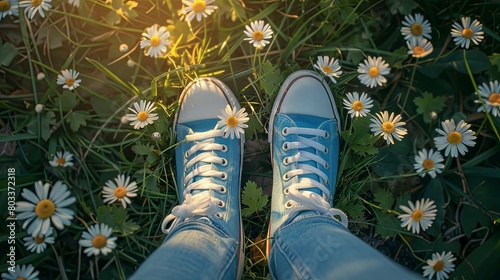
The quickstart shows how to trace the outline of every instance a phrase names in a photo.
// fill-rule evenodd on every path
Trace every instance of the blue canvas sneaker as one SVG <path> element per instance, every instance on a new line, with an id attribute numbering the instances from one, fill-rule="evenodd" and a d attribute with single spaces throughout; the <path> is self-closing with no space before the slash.
<path id="1" fill-rule="evenodd" d="M 180 204 L 172 209 L 172 213 L 165 218 L 162 225 L 162 230 L 166 233 L 174 231 L 184 223 L 191 221 L 197 221 L 209 224 L 219 231 L 239 242 L 239 247 L 237 275 L 241 275 L 244 262 L 243 248 L 244 244 L 240 204 L 240 186 L 244 136 L 245 123 L 248 119 L 230 89 L 216 78 L 200 78 L 190 83 L 181 94 L 178 111 L 174 121 L 174 127 L 179 145 L 176 149 L 177 192 Z"/>
<path id="2" fill-rule="evenodd" d="M 272 245 L 272 238 L 275 232 L 283 223 L 291 221 L 301 213 L 309 213 L 335 217 L 340 216 L 340 222 L 347 228 L 347 218 L 343 212 L 332 208 L 337 174 L 339 154 L 339 133 L 340 129 L 338 112 L 331 92 L 326 82 L 315 72 L 304 70 L 293 73 L 285 80 L 276 98 L 271 113 L 269 127 L 269 138 L 273 168 L 273 186 L 271 212 L 267 250 L 268 256 Z"/>

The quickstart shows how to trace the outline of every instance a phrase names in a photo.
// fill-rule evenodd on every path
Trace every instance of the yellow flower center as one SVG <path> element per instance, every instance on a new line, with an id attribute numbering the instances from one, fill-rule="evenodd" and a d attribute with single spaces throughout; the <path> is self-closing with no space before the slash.
<path id="1" fill-rule="evenodd" d="M 17 277 L 16 280 L 26 280 L 26 278 L 22 277 Z"/>
<path id="2" fill-rule="evenodd" d="M 5 1 L 0 1 L 0 12 L 5 12 L 9 10 L 11 6 L 10 3 L 11 2 Z"/>
<path id="3" fill-rule="evenodd" d="M 234 117 L 235 116 L 231 116 L 227 118 L 226 123 L 229 127 L 233 128 L 237 126 L 238 124 L 238 118 Z"/>
<path id="4" fill-rule="evenodd" d="M 34 239 L 34 241 L 38 244 L 40 244 L 44 242 L 45 238 L 43 237 L 41 237 L 37 235 Z"/>
<path id="5" fill-rule="evenodd" d="M 99 249 L 105 247 L 107 240 L 105 236 L 101 235 L 97 235 L 92 239 L 92 243 L 93 247 Z"/>
<path id="6" fill-rule="evenodd" d="M 382 130 L 386 133 L 390 133 L 394 132 L 395 128 L 393 123 L 391 122 L 386 122 L 382 124 Z"/>
<path id="7" fill-rule="evenodd" d="M 192 3 L 192 8 L 195 13 L 199 13 L 205 11 L 206 7 L 206 5 L 205 1 L 201 0 L 195 0 L 193 4 Z"/>
<path id="8" fill-rule="evenodd" d="M 148 114 L 147 112 L 143 111 L 139 112 L 137 115 L 137 119 L 142 122 L 142 121 L 146 121 L 147 120 L 149 115 Z"/>
<path id="9" fill-rule="evenodd" d="M 70 77 L 71 78 L 67 78 L 65 83 L 67 83 L 65 84 L 69 87 L 73 86 L 74 82 L 74 79 Z"/>
<path id="10" fill-rule="evenodd" d="M 439 272 L 443 270 L 445 266 L 444 262 L 441 260 L 439 260 L 434 266 L 433 268 L 435 272 Z"/>
<path id="11" fill-rule="evenodd" d="M 127 190 L 122 186 L 118 186 L 114 191 L 114 194 L 116 197 L 121 199 L 122 198 L 127 194 Z"/>
<path id="12" fill-rule="evenodd" d="M 151 44 L 151 46 L 156 47 L 160 45 L 161 41 L 159 37 L 160 36 L 155 35 L 153 36 L 152 36 L 150 40 Z"/>
<path id="13" fill-rule="evenodd" d="M 257 30 L 253 32 L 252 36 L 255 41 L 259 41 L 263 40 L 264 36 L 263 32 L 259 30 Z"/>
<path id="14" fill-rule="evenodd" d="M 42 4 L 43 0 L 31 0 L 32 7 L 33 6 L 38 6 Z"/>
<path id="15" fill-rule="evenodd" d="M 322 70 L 327 74 L 332 74 L 333 72 L 333 71 L 331 67 L 324 65 L 326 66 L 322 66 Z"/>
<path id="16" fill-rule="evenodd" d="M 434 167 L 434 161 L 430 159 L 426 159 L 422 162 L 424 163 L 422 164 L 425 169 L 430 169 Z"/>
<path id="17" fill-rule="evenodd" d="M 56 160 L 56 162 L 59 166 L 63 166 L 66 162 L 65 158 L 63 157 L 59 158 Z"/>
<path id="18" fill-rule="evenodd" d="M 421 221 L 423 218 L 424 217 L 424 213 L 420 210 L 415 210 L 417 211 L 413 212 L 412 216 L 412 220 L 417 221 Z"/>
<path id="19" fill-rule="evenodd" d="M 460 143 L 462 139 L 462 135 L 458 132 L 454 131 L 450 133 L 449 133 L 447 137 L 449 143 L 455 145 L 459 144 Z"/>
<path id="20" fill-rule="evenodd" d="M 416 55 L 423 55 L 421 54 L 425 53 L 425 49 L 421 46 L 415 46 L 413 49 L 413 54 Z"/>
<path id="21" fill-rule="evenodd" d="M 464 28 L 461 33 L 464 38 L 469 39 L 473 37 L 474 33 L 472 29 L 470 28 Z"/>
<path id="22" fill-rule="evenodd" d="M 55 211 L 55 206 L 53 202 L 50 200 L 47 199 L 39 201 L 35 209 L 35 212 L 40 219 L 45 219 L 51 217 Z"/>
<path id="23" fill-rule="evenodd" d="M 423 31 L 423 27 L 422 25 L 418 23 L 414 23 L 410 28 L 411 33 L 415 36 L 419 36 L 422 35 Z"/>
<path id="24" fill-rule="evenodd" d="M 493 105 L 498 106 L 500 105 L 500 93 L 493 93 L 488 97 L 488 101 Z"/>
<path id="25" fill-rule="evenodd" d="M 361 111 L 364 107 L 363 103 L 360 101 L 358 100 L 352 103 L 352 108 L 356 111 Z"/>
<path id="26" fill-rule="evenodd" d="M 376 67 L 372 67 L 368 70 L 368 74 L 371 78 L 375 78 L 379 76 L 380 72 L 380 70 Z"/>

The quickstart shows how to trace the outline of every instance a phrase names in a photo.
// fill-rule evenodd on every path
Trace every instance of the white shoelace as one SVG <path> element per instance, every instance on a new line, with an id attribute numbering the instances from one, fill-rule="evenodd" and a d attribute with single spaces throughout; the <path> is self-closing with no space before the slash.
<path id="1" fill-rule="evenodd" d="M 185 154 L 186 160 L 189 159 L 185 164 L 186 171 L 192 167 L 198 165 L 186 175 L 183 183 L 187 185 L 184 191 L 184 200 L 181 205 L 175 206 L 172 211 L 162 222 L 161 228 L 164 233 L 168 233 L 173 226 L 179 221 L 183 221 L 196 216 L 207 216 L 217 214 L 219 209 L 224 206 L 224 202 L 214 197 L 210 196 L 210 191 L 223 193 L 227 191 L 224 186 L 214 183 L 212 177 L 226 178 L 227 174 L 213 169 L 213 164 L 227 165 L 227 160 L 216 155 L 214 151 L 227 151 L 227 146 L 215 143 L 214 138 L 224 136 L 224 131 L 215 129 L 206 132 L 190 134 L 186 136 L 186 141 L 197 141 Z M 190 182 L 195 176 L 204 177 L 196 182 Z M 197 151 L 202 151 L 199 155 L 192 157 Z M 172 222 L 171 226 L 167 228 L 168 224 Z M 194 191 L 201 191 L 193 194 Z"/>
<path id="2" fill-rule="evenodd" d="M 298 134 L 297 142 L 285 142 L 282 147 L 283 150 L 294 149 L 300 150 L 294 155 L 284 158 L 284 165 L 297 163 L 297 168 L 289 171 L 283 175 L 283 180 L 288 180 L 295 176 L 311 174 L 317 175 L 325 184 L 336 183 L 334 182 L 328 182 L 328 176 L 322 171 L 316 167 L 310 164 L 304 164 L 303 161 L 312 161 L 326 169 L 329 168 L 328 163 L 319 156 L 302 149 L 312 148 L 326 154 L 328 153 L 328 148 L 311 138 L 317 137 L 329 138 L 328 132 L 324 130 L 309 128 L 291 127 L 289 128 L 284 128 L 282 132 L 285 136 L 291 134 Z M 317 181 L 309 178 L 300 178 L 298 182 L 290 185 L 285 191 L 285 195 L 289 200 L 285 207 L 291 209 L 290 215 L 298 211 L 309 210 L 316 211 L 323 215 L 330 215 L 347 228 L 348 224 L 348 219 L 345 213 L 338 209 L 334 208 L 328 203 L 326 199 L 331 200 L 330 192 L 323 183 Z M 323 196 L 307 189 L 316 188 L 320 190 Z M 310 139 L 299 135 L 312 136 Z M 340 217 L 340 220 L 335 217 Z"/>

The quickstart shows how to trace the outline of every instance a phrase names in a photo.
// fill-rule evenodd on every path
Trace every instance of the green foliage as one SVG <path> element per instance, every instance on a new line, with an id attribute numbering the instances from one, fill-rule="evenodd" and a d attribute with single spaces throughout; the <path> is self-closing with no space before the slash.
<path id="1" fill-rule="evenodd" d="M 247 206 L 241 210 L 243 216 L 249 216 L 254 213 L 258 213 L 262 211 L 267 206 L 268 200 L 268 196 L 262 194 L 262 188 L 258 187 L 256 183 L 248 180 L 242 192 L 242 205 Z"/>
<path id="2" fill-rule="evenodd" d="M 425 123 L 430 123 L 432 122 L 431 118 L 431 114 L 438 114 L 442 112 L 445 106 L 446 97 L 442 96 L 438 96 L 434 97 L 432 93 L 428 92 L 423 92 L 422 97 L 418 97 L 414 98 L 414 102 L 417 107 L 417 113 L 422 114 Z"/>
<path id="3" fill-rule="evenodd" d="M 98 223 L 103 223 L 113 228 L 114 231 L 118 232 L 121 236 L 125 236 L 130 235 L 140 228 L 140 226 L 133 222 L 129 220 L 129 217 L 125 208 L 119 206 L 113 205 L 115 206 L 107 207 L 103 206 L 99 207 L 98 211 L 97 218 Z"/>

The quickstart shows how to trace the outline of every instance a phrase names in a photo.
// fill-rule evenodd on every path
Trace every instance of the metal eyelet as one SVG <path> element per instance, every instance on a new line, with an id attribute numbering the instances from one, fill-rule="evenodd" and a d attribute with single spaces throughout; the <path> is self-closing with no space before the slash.
<path id="1" fill-rule="evenodd" d="M 222 145 L 221 151 L 223 152 L 227 152 L 228 149 L 226 145 Z"/>
<path id="2" fill-rule="evenodd" d="M 292 208 L 293 205 L 292 204 L 290 201 L 287 201 L 285 205 L 285 209 L 289 209 Z"/>
<path id="3" fill-rule="evenodd" d="M 226 173 L 222 173 L 220 177 L 220 179 L 225 180 L 227 180 L 227 176 L 228 177 Z"/>
<path id="4" fill-rule="evenodd" d="M 283 192 L 284 192 L 285 195 L 288 195 L 289 193 L 289 188 L 287 188 L 289 187 L 285 188 Z"/>
<path id="5" fill-rule="evenodd" d="M 326 140 L 327 139 L 330 137 L 330 134 L 326 131 L 325 130 L 325 135 L 323 136 Z"/>
<path id="6" fill-rule="evenodd" d="M 324 151 L 323 149 L 323 154 L 328 154 L 329 151 L 327 147 L 325 147 Z"/>
<path id="7" fill-rule="evenodd" d="M 327 162 L 324 166 L 325 169 L 329 169 L 329 165 Z"/>
<path id="8" fill-rule="evenodd" d="M 289 147 L 288 146 L 288 142 L 284 142 L 282 146 L 282 149 L 285 151 L 287 151 Z"/>
<path id="9" fill-rule="evenodd" d="M 186 159 L 190 156 L 188 151 L 187 150 L 184 154 L 184 156 Z"/>
<path id="10" fill-rule="evenodd" d="M 217 201 L 217 206 L 221 208 L 223 208 L 225 205 L 225 203 L 221 200 L 220 199 L 218 203 Z"/>
<path id="11" fill-rule="evenodd" d="M 282 178 L 283 178 L 284 181 L 286 181 L 290 179 L 289 175 L 287 174 L 289 173 L 285 173 Z"/>
<path id="12" fill-rule="evenodd" d="M 289 163 L 289 158 L 287 157 L 286 156 L 283 160 L 283 164 L 286 165 L 290 164 Z"/>
<path id="13" fill-rule="evenodd" d="M 288 128 L 286 127 L 284 127 L 281 132 L 283 136 L 287 136 L 288 134 Z"/>
<path id="14" fill-rule="evenodd" d="M 222 218 L 222 214 L 221 213 L 217 213 L 214 215 L 218 218 Z"/>
<path id="15" fill-rule="evenodd" d="M 227 189 L 223 186 L 221 186 L 220 190 L 218 191 L 222 194 L 226 193 Z"/>
<path id="16" fill-rule="evenodd" d="M 223 166 L 227 166 L 228 162 L 225 158 L 222 158 L 221 165 Z"/>

